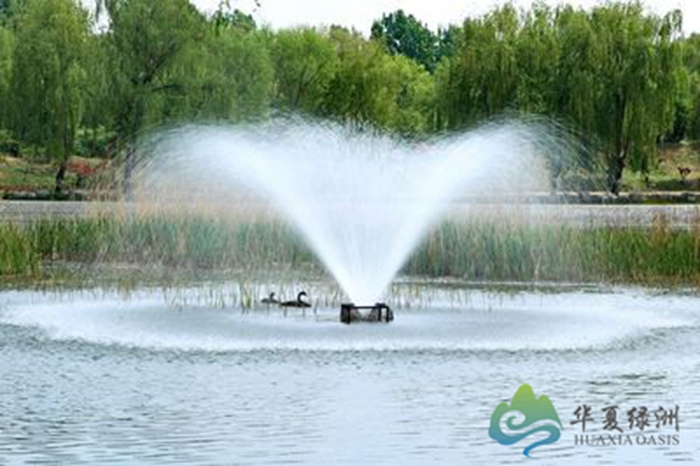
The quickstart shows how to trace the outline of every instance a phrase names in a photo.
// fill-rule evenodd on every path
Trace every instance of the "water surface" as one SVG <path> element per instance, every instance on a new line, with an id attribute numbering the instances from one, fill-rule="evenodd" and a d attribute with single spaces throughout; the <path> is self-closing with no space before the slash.
<path id="1" fill-rule="evenodd" d="M 335 307 L 284 314 L 276 309 L 241 310 L 200 304 L 174 304 L 159 291 L 143 290 L 125 297 L 117 293 L 45 293 L 11 291 L 0 294 L 0 462 L 4 464 L 45 463 L 50 464 L 278 464 L 282 463 L 341 464 L 427 464 L 521 463 L 527 440 L 508 448 L 488 438 L 489 419 L 498 402 L 508 401 L 523 382 L 551 399 L 565 428 L 559 441 L 531 452 L 543 464 L 595 464 L 695 462 L 700 455 L 700 316 L 698 295 L 659 293 L 637 289 L 570 289 L 557 293 L 529 290 L 510 291 L 481 289 L 467 291 L 458 301 L 449 293 L 434 293 L 429 305 L 397 310 L 397 320 L 389 325 L 340 325 Z M 602 433 L 602 406 L 620 405 L 620 425 L 629 433 L 625 411 L 636 406 L 679 406 L 679 446 L 575 447 L 574 410 L 583 403 L 597 410 L 587 433 Z M 673 427 L 652 428 L 648 433 L 675 434 Z"/>

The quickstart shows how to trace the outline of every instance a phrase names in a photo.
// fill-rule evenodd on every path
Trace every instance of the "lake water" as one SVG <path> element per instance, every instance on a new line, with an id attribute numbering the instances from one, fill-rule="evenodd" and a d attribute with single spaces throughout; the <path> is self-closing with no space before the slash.
<path id="1" fill-rule="evenodd" d="M 396 320 L 388 325 L 342 325 L 337 322 L 338 307 L 319 308 L 305 313 L 262 309 L 246 311 L 203 304 L 175 303 L 160 291 L 142 290 L 126 295 L 115 292 L 55 292 L 3 291 L 0 296 L 0 464 L 402 464 L 524 464 L 522 451 L 536 436 L 506 447 L 488 437 L 490 417 L 499 402 L 510 400 L 523 383 L 531 385 L 537 396 L 549 396 L 564 426 L 559 440 L 531 451 L 538 464 L 656 464 L 700 461 L 700 295 L 689 293 L 663 293 L 631 288 L 497 289 L 474 288 L 455 291 L 435 290 L 427 304 L 396 310 Z M 676 436 L 673 445 L 576 445 L 582 429 L 573 412 L 584 403 L 593 409 L 585 432 L 592 437 L 605 433 L 602 407 L 617 405 L 619 426 L 632 440 Z M 653 410 L 679 406 L 678 425 L 657 426 L 653 415 L 644 431 L 629 426 L 627 411 L 644 406 Z"/>

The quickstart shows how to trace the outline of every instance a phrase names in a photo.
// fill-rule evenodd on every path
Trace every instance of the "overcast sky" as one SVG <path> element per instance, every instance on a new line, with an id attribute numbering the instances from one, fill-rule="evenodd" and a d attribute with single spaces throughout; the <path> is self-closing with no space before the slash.
<path id="1" fill-rule="evenodd" d="M 492 0 L 259 0 L 261 5 L 258 9 L 253 0 L 231 0 L 231 4 L 235 7 L 248 12 L 255 10 L 254 16 L 259 23 L 278 28 L 300 25 L 310 25 L 315 26 L 337 24 L 354 28 L 368 35 L 373 20 L 381 17 L 382 13 L 394 11 L 400 8 L 413 15 L 434 29 L 453 23 L 460 23 L 467 16 L 479 15 L 504 2 Z M 660 14 L 679 8 L 683 11 L 685 32 L 700 32 L 700 0 L 649 0 L 644 2 L 648 9 Z M 554 5 L 564 3 L 587 7 L 593 6 L 601 2 L 591 0 L 552 1 L 546 0 L 546 3 Z M 219 4 L 219 0 L 190 0 L 204 11 L 214 11 Z M 531 6 L 532 0 L 512 0 L 512 3 L 520 7 Z"/>

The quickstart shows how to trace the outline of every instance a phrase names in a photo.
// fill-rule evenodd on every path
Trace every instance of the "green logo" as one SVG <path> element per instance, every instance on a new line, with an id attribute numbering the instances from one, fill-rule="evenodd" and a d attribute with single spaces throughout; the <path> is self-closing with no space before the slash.
<path id="1" fill-rule="evenodd" d="M 549 434 L 546 438 L 532 443 L 523 450 L 523 454 L 528 457 L 534 448 L 556 442 L 560 437 L 563 427 L 556 411 L 546 394 L 536 398 L 532 388 L 527 384 L 523 384 L 516 392 L 510 404 L 503 402 L 497 406 L 491 417 L 489 432 L 490 437 L 503 445 L 512 445 L 534 434 L 545 432 Z"/>

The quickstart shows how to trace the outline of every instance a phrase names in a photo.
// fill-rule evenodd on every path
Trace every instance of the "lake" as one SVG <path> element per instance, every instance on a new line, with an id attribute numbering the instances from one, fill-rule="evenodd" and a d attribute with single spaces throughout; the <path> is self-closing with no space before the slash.
<path id="1" fill-rule="evenodd" d="M 1 464 L 428 464 L 512 464 L 526 462 L 522 452 L 532 438 L 506 447 L 489 438 L 489 420 L 498 403 L 510 401 L 519 386 L 528 383 L 537 395 L 548 395 L 564 427 L 557 442 L 532 449 L 531 456 L 544 464 L 655 464 L 696 461 L 700 456 L 700 296 L 691 292 L 664 292 L 640 288 L 435 285 L 423 285 L 431 297 L 396 310 L 396 320 L 390 324 L 340 325 L 336 306 L 284 313 L 278 309 L 221 307 L 193 298 L 196 289 L 182 289 L 177 300 L 156 289 L 141 289 L 129 293 L 94 290 L 64 292 L 4 291 L 0 293 L 0 458 Z M 643 435 L 645 445 L 580 445 L 581 427 L 574 412 L 584 404 L 593 410 L 585 432 L 591 438 L 605 434 L 602 407 L 617 405 L 619 426 L 635 442 Z M 651 411 L 678 406 L 678 423 L 658 426 L 653 414 L 644 430 L 629 425 L 627 411 L 644 406 Z M 674 437 L 678 443 L 660 445 L 657 439 Z"/>

